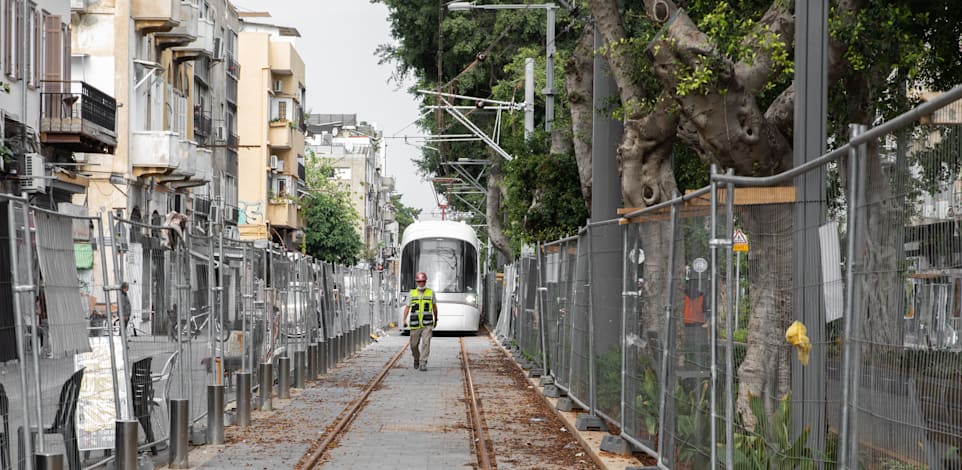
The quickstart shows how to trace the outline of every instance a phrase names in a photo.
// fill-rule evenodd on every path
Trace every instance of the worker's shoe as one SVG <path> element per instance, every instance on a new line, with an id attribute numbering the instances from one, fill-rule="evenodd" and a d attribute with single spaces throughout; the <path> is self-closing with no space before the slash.
<path id="1" fill-rule="evenodd" d="M 419 370 L 422 371 L 426 371 L 427 369 L 427 362 L 424 362 L 420 364 L 420 366 Z"/>
<path id="2" fill-rule="evenodd" d="M 418 360 L 414 360 L 414 369 L 418 369 L 419 367 L 419 362 Z"/>

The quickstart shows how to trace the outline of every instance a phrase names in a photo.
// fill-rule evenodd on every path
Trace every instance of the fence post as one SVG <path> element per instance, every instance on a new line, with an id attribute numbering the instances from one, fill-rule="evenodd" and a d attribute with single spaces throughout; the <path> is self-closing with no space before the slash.
<path id="1" fill-rule="evenodd" d="M 678 220 L 677 204 L 672 204 L 670 210 L 669 246 L 666 291 L 664 306 L 665 312 L 665 337 L 663 343 L 661 377 L 661 389 L 659 395 L 659 413 L 657 455 L 659 466 L 668 467 L 671 462 L 665 462 L 667 439 L 665 428 L 667 408 L 667 393 L 669 385 L 668 374 L 669 376 L 670 350 L 674 344 L 674 333 L 672 327 L 673 298 L 676 243 L 676 232 Z M 675 199 L 679 196 L 674 190 L 671 198 Z"/>
<path id="2" fill-rule="evenodd" d="M 858 345 L 853 343 L 857 324 L 855 316 L 857 309 L 855 282 L 855 253 L 859 243 L 859 206 L 862 200 L 864 188 L 862 181 L 862 164 L 865 148 L 864 144 L 849 150 L 849 184 L 847 212 L 846 282 L 846 290 L 843 329 L 843 346 L 842 415 L 838 449 L 838 463 L 841 468 L 858 468 L 857 425 L 857 412 L 858 378 L 857 367 Z M 849 127 L 851 140 L 865 132 L 867 126 L 854 124 Z"/>
<path id="3" fill-rule="evenodd" d="M 725 321 L 726 325 L 726 359 L 725 396 L 725 409 L 726 415 L 725 428 L 726 470 L 733 470 L 734 446 L 734 404 L 733 400 L 734 386 L 734 344 L 733 337 L 734 331 L 733 318 L 738 307 L 734 302 L 735 292 L 738 288 L 738 279 L 733 277 L 732 263 L 733 259 L 733 249 L 726 249 L 726 277 L 728 285 L 728 307 Z M 726 237 L 732 236 L 734 232 L 734 194 L 735 188 L 733 183 L 729 182 L 726 186 Z M 733 169 L 727 169 L 727 175 L 733 176 Z"/>
<path id="4" fill-rule="evenodd" d="M 714 177 L 718 172 L 717 166 L 713 164 L 711 168 L 710 225 L 710 239 L 709 243 L 710 249 L 711 264 L 710 335 L 710 355 L 711 359 L 710 374 L 711 391 L 710 404 L 710 460 L 712 467 L 717 466 L 717 417 L 717 306 L 718 284 L 717 254 L 719 246 L 725 242 L 719 239 L 717 231 L 718 227 L 717 213 L 718 193 L 718 184 Z"/>
<path id="5" fill-rule="evenodd" d="M 20 385 L 22 397 L 21 402 L 21 410 L 24 423 L 28 423 L 30 412 L 27 397 L 29 396 L 26 379 L 27 375 L 25 360 L 26 354 L 25 350 L 24 337 L 26 333 L 19 296 L 24 289 L 20 284 L 17 259 L 18 248 L 16 234 L 17 230 L 15 213 L 16 209 L 16 201 L 10 200 L 8 204 L 7 218 L 9 239 L 11 281 L 15 287 L 13 294 L 13 307 L 14 319 L 17 330 L 16 335 Z M 35 452 L 33 439 L 25 439 L 25 450 L 28 456 L 20 456 L 21 461 L 25 461 L 27 470 L 32 470 L 34 463 L 31 457 Z M 34 337 L 33 350 L 37 349 L 39 344 Z M 24 426 L 25 433 L 30 433 L 29 424 Z M 28 225 L 25 221 L 24 227 L 28 231 Z"/>

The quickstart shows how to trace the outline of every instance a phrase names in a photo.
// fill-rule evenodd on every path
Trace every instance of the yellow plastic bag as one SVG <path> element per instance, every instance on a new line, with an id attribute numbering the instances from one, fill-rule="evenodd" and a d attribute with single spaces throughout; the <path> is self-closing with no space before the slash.
<path id="1" fill-rule="evenodd" d="M 807 366 L 809 362 L 809 357 L 811 348 L 811 344 L 810 340 L 807 336 L 807 329 L 800 321 L 794 321 L 787 330 L 785 334 L 786 341 L 797 349 L 797 357 L 803 366 Z"/>

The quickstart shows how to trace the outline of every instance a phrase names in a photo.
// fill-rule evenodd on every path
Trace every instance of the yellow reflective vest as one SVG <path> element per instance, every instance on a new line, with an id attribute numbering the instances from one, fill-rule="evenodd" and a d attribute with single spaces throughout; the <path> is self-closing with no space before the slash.
<path id="1" fill-rule="evenodd" d="M 409 294 L 409 311 L 408 326 L 410 330 L 420 329 L 421 328 L 434 325 L 434 310 L 433 291 L 429 288 L 425 288 L 423 292 L 420 292 L 416 289 L 412 289 Z"/>

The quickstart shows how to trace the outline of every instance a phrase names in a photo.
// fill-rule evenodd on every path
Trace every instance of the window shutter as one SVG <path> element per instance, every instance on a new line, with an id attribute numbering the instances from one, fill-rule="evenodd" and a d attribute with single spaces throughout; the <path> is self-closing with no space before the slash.
<path id="1" fill-rule="evenodd" d="M 61 76 L 61 80 L 66 81 L 71 81 L 71 36 L 70 25 L 61 23 L 62 25 L 62 55 L 61 57 L 63 66 Z M 59 22 L 61 17 L 57 17 Z"/>
<path id="2" fill-rule="evenodd" d="M 5 75 L 12 75 L 12 22 L 13 0 L 3 0 L 3 67 Z"/>
<path id="3" fill-rule="evenodd" d="M 42 19 L 42 14 L 38 11 L 34 11 L 32 26 L 33 30 L 33 52 L 31 76 L 32 86 L 38 86 L 41 79 L 42 43 L 43 30 Z"/>
<path id="4" fill-rule="evenodd" d="M 18 80 L 21 79 L 21 64 L 24 59 L 22 56 L 21 43 L 23 39 L 22 10 L 22 0 L 13 0 L 14 16 L 14 27 L 11 28 L 15 35 L 14 40 L 12 41 L 14 49 L 13 54 L 14 59 L 12 64 L 13 68 L 13 72 L 11 76 Z"/>
<path id="5" fill-rule="evenodd" d="M 44 55 L 43 80 L 48 81 L 45 85 L 44 91 L 54 93 L 61 91 L 61 83 L 57 83 L 63 79 L 61 72 L 62 62 L 62 33 L 60 17 L 53 15 L 44 16 L 44 30 L 46 38 L 44 45 Z"/>

